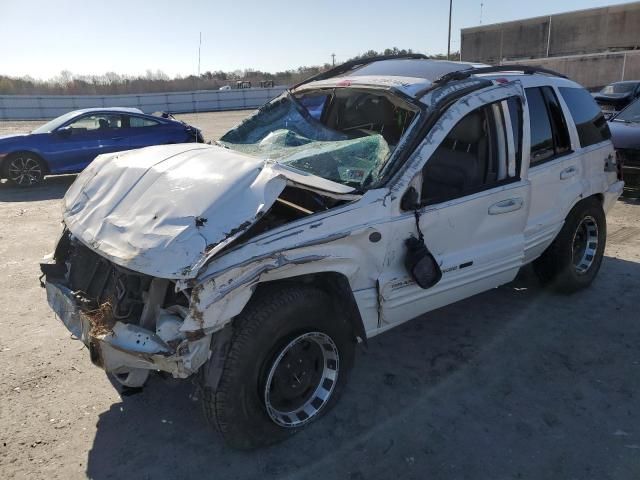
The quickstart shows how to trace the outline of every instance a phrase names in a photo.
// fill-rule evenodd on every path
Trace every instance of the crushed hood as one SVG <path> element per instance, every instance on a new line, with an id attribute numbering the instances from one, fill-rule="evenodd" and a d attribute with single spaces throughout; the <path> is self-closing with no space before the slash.
<path id="1" fill-rule="evenodd" d="M 280 165 L 216 146 L 197 144 L 181 144 L 151 147 L 132 151 L 99 156 L 82 172 L 64 197 L 64 221 L 69 229 L 80 241 L 115 263 L 135 271 L 158 277 L 179 279 L 194 278 L 204 258 L 214 255 L 246 230 L 269 209 L 289 181 L 342 195 L 354 189 L 310 175 L 302 174 Z"/>

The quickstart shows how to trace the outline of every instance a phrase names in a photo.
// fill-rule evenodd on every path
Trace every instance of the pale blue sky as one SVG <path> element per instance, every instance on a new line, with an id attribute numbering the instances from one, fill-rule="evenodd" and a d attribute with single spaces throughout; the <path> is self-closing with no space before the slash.
<path id="1" fill-rule="evenodd" d="M 424 53 L 446 53 L 448 0 L 315 0 L 231 0 L 217 1 L 191 0 L 89 0 L 0 0 L 0 74 L 46 78 L 54 76 L 64 69 L 83 74 L 96 74 L 113 71 L 123 74 L 142 74 L 147 69 L 159 69 L 170 75 L 188 75 L 197 71 L 198 32 L 203 31 L 201 71 L 252 68 L 273 71 L 329 62 L 333 52 L 339 62 L 369 49 L 381 50 L 387 47 L 411 48 Z M 483 0 L 482 24 L 487 24 L 617 3 L 600 0 L 524 0 L 515 2 L 504 0 Z M 480 24 L 480 0 L 454 0 L 452 50 L 459 49 L 460 29 Z"/>

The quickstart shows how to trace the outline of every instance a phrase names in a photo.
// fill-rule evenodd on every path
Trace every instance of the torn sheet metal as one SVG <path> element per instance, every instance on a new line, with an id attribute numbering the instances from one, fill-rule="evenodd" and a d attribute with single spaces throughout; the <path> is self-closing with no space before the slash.
<path id="1" fill-rule="evenodd" d="M 169 318 L 165 318 L 155 333 L 137 325 L 116 322 L 111 330 L 97 334 L 88 316 L 82 314 L 75 301 L 73 292 L 62 285 L 47 282 L 46 287 L 48 303 L 69 330 L 90 349 L 92 360 L 108 371 L 116 371 L 123 369 L 139 368 L 165 371 L 178 378 L 185 378 L 194 373 L 208 359 L 211 336 L 205 335 L 195 340 L 186 340 L 176 327 L 172 328 L 170 335 L 166 329 Z"/>

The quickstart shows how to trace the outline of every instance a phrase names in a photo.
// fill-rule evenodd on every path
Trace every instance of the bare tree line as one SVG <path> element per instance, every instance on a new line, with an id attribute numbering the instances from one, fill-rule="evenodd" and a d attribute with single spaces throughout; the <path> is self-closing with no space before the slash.
<path id="1" fill-rule="evenodd" d="M 79 75 L 66 70 L 61 71 L 56 77 L 46 80 L 35 79 L 28 76 L 19 78 L 0 75 L 0 94 L 9 95 L 93 95 L 150 93 L 201 90 L 214 90 L 226 85 L 234 85 L 237 80 L 250 81 L 255 87 L 263 80 L 272 80 L 275 85 L 289 85 L 331 68 L 332 64 L 326 63 L 319 66 L 306 66 L 274 73 L 251 69 L 237 70 L 229 72 L 219 71 L 207 71 L 198 76 L 194 75 L 170 77 L 160 70 L 147 70 L 144 75 L 124 75 L 113 72 L 108 72 L 101 75 Z M 370 50 L 348 60 L 364 58 L 381 55 L 401 55 L 414 52 L 410 49 L 400 49 L 393 47 L 380 52 Z M 430 58 L 443 59 L 445 55 L 435 55 Z"/>

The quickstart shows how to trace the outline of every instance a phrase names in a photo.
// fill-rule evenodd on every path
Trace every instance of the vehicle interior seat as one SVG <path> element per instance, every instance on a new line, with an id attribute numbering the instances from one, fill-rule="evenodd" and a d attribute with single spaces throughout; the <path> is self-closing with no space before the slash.
<path id="1" fill-rule="evenodd" d="M 355 133 L 358 130 L 370 133 L 377 133 L 381 134 L 387 143 L 394 146 L 398 143 L 401 133 L 397 125 L 394 105 L 382 96 L 367 95 L 363 98 L 359 98 L 355 107 L 348 105 L 348 101 L 343 104 L 341 109 L 342 116 L 336 116 L 333 122 L 329 122 L 328 127 L 347 132 L 352 131 Z"/>
<path id="2" fill-rule="evenodd" d="M 109 123 L 106 119 L 102 118 L 100 118 L 99 121 L 99 127 L 100 129 L 104 129 L 109 128 Z"/>
<path id="3" fill-rule="evenodd" d="M 427 200 L 454 198 L 465 192 L 470 191 L 483 185 L 487 170 L 488 162 L 488 146 L 484 114 L 480 111 L 474 111 L 462 119 L 452 130 L 425 165 L 423 169 L 423 176 L 422 199 Z"/>

